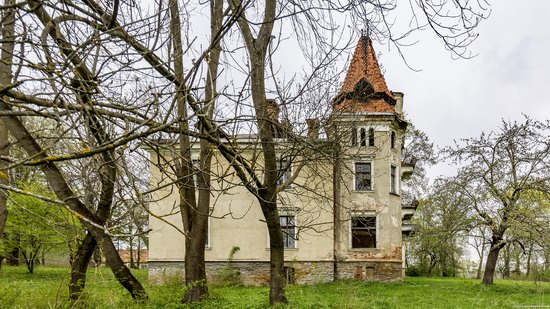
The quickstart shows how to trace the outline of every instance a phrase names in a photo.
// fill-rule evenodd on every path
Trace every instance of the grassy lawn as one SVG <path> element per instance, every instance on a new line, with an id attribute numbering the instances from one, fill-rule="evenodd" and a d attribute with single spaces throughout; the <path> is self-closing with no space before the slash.
<path id="1" fill-rule="evenodd" d="M 458 278 L 418 278 L 406 278 L 402 283 L 377 283 L 350 281 L 308 286 L 288 286 L 287 293 L 291 308 L 523 308 L 529 307 L 536 308 L 550 307 L 550 283 L 502 280 L 496 280 L 495 286 L 483 287 L 478 280 Z M 0 271 L 0 308 L 70 308 L 67 298 L 68 269 L 36 267 L 34 275 L 27 274 L 24 267 L 4 267 Z M 87 291 L 83 300 L 77 307 L 90 308 L 187 308 L 178 304 L 183 294 L 182 287 L 175 283 L 162 286 L 146 286 L 151 300 L 146 304 L 135 304 L 125 290 L 117 284 L 109 270 L 103 269 L 89 271 Z M 210 286 L 211 295 L 206 302 L 190 307 L 201 308 L 263 308 L 268 306 L 268 289 L 264 287 L 236 287 Z M 135 272 L 142 282 L 146 282 L 147 272 L 141 270 Z"/>

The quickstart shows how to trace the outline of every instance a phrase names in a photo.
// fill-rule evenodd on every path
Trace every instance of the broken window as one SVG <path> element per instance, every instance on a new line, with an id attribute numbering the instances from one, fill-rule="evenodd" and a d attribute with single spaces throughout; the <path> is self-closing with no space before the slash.
<path id="1" fill-rule="evenodd" d="M 281 215 L 280 218 L 280 223 L 283 234 L 284 248 L 296 248 L 296 233 L 295 216 L 293 215 Z"/>
<path id="2" fill-rule="evenodd" d="M 376 248 L 376 217 L 372 216 L 366 216 L 364 217 L 352 217 L 351 228 L 352 248 Z"/>
<path id="3" fill-rule="evenodd" d="M 355 163 L 355 190 L 360 191 L 367 191 L 372 190 L 372 180 L 371 163 L 370 162 L 366 163 Z"/>

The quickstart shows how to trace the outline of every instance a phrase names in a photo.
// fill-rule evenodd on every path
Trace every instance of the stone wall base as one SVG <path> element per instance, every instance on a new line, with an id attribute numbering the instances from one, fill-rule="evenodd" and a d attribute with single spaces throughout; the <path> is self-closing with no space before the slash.
<path id="1" fill-rule="evenodd" d="M 269 277 L 269 261 L 233 261 L 229 263 L 224 261 L 209 261 L 205 263 L 208 283 L 227 283 L 263 286 L 268 285 Z M 337 280 L 350 279 L 369 281 L 399 281 L 403 278 L 401 261 L 346 261 L 337 263 Z M 330 261 L 314 261 L 308 262 L 298 261 L 285 262 L 285 270 L 287 282 L 297 284 L 316 284 L 334 281 L 334 263 Z M 163 262 L 149 261 L 149 283 L 158 284 L 184 281 L 184 262 Z"/>
<path id="2" fill-rule="evenodd" d="M 386 282 L 401 281 L 403 278 L 402 261 L 346 261 L 346 262 L 337 262 L 337 279 L 352 279 L 370 281 L 379 281 Z"/>

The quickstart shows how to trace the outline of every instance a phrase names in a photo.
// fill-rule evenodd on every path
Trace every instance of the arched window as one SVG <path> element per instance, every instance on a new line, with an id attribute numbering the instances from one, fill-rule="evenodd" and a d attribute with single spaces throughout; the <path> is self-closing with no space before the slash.
<path id="1" fill-rule="evenodd" d="M 375 129 L 371 128 L 369 130 L 368 138 L 369 142 L 369 146 L 374 146 L 374 130 Z"/>
<path id="2" fill-rule="evenodd" d="M 392 131 L 391 134 L 391 148 L 394 149 L 395 147 L 395 139 L 396 135 L 394 131 Z"/>
<path id="3" fill-rule="evenodd" d="M 365 128 L 361 128 L 360 134 L 360 138 L 361 146 L 366 146 L 366 132 Z"/>
<path id="4" fill-rule="evenodd" d="M 357 146 L 357 128 L 353 127 L 351 131 L 351 142 L 352 146 Z"/>

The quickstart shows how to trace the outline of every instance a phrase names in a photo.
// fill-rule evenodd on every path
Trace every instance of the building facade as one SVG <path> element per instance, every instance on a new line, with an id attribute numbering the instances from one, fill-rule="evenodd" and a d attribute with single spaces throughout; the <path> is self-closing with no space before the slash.
<path id="1" fill-rule="evenodd" d="M 401 163 L 401 152 L 407 124 L 403 118 L 403 94 L 389 91 L 382 74 L 369 38 L 361 37 L 355 50 L 343 84 L 337 96 L 332 100 L 333 110 L 326 138 L 319 139 L 316 121 L 308 121 L 309 130 L 307 139 L 310 143 L 331 148 L 332 157 L 308 156 L 290 149 L 283 135 L 279 139 L 280 180 L 282 184 L 295 174 L 292 184 L 280 192 L 278 197 L 280 221 L 284 237 L 287 281 L 297 283 L 317 283 L 350 278 L 364 280 L 395 281 L 403 278 L 403 256 L 402 235 L 410 231 L 411 225 L 407 223 L 414 212 L 414 206 L 403 207 L 401 200 L 401 179 L 412 175 L 413 165 Z M 229 268 L 243 284 L 266 285 L 269 277 L 269 242 L 267 230 L 257 199 L 242 186 L 229 165 L 220 154 L 214 153 L 212 169 L 217 175 L 225 175 L 212 183 L 213 196 L 205 252 L 207 276 L 211 283 L 223 279 Z M 175 186 L 170 185 L 158 166 L 152 165 L 152 185 L 161 188 L 155 192 L 150 210 L 155 215 L 150 217 L 149 252 L 149 279 L 158 282 L 183 272 L 185 239 L 181 232 L 181 217 L 177 211 L 179 198 Z M 253 136 L 236 136 L 245 158 L 257 163 L 256 168 L 261 169 L 262 162 L 256 158 L 258 142 Z M 274 121 L 278 122 L 277 107 L 272 100 Z M 152 162 L 156 161 L 158 154 L 152 153 Z"/>

